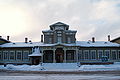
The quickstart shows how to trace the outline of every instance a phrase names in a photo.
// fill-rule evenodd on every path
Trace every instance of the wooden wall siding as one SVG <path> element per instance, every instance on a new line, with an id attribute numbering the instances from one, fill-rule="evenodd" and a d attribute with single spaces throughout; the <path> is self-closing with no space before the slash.
<path id="1" fill-rule="evenodd" d="M 2 60 L 1 58 L 0 63 L 8 63 L 21 64 L 25 63 L 30 64 L 31 63 L 30 58 L 26 59 L 25 57 L 25 53 L 24 55 L 25 51 L 28 51 L 28 55 L 32 53 L 32 49 L 30 48 L 4 48 L 0 49 L 0 50 L 2 53 Z M 10 59 L 10 52 L 13 51 L 14 53 L 14 59 L 12 59 L 14 60 Z M 20 51 L 21 51 L 21 59 L 17 59 L 17 52 Z M 5 51 L 9 52 L 7 54 L 8 58 L 6 59 L 4 59 L 4 55 L 5 57 L 4 52 Z"/>
<path id="2" fill-rule="evenodd" d="M 97 62 L 95 61 L 100 62 L 102 61 L 99 59 L 98 50 L 102 50 L 103 51 L 103 55 L 105 55 L 105 51 L 108 50 L 110 51 L 110 57 L 109 61 L 113 62 L 118 61 L 120 61 L 120 56 L 119 58 L 120 54 L 120 53 L 117 52 L 120 52 L 120 47 L 71 47 L 63 46 L 63 48 L 62 46 L 63 50 L 67 50 L 65 51 L 66 53 L 68 49 L 69 50 L 74 50 L 75 51 L 75 55 L 73 56 L 75 56 L 74 60 L 66 60 L 66 62 L 77 62 L 77 56 L 78 57 L 81 57 L 78 55 L 81 50 L 82 54 L 82 59 L 80 60 L 78 60 L 80 62 Z M 21 64 L 27 63 L 25 64 L 30 64 L 31 62 L 31 60 L 30 59 L 26 60 L 28 59 L 23 59 L 23 56 L 21 60 L 17 60 L 16 57 L 17 50 L 18 51 L 22 51 L 22 55 L 24 55 L 23 51 L 24 52 L 25 51 L 29 51 L 29 54 L 33 53 L 32 52 L 32 48 L 0 48 L 0 52 L 4 53 L 2 52 L 4 51 L 8 51 L 9 54 L 10 51 L 14 51 L 15 53 L 15 60 L 9 60 L 11 59 L 6 60 L 2 59 L 1 58 L 0 63 L 20 63 L 18 64 L 22 63 Z M 83 52 L 85 51 L 86 49 L 90 54 L 90 51 L 94 50 L 96 53 L 95 57 L 97 58 L 95 59 L 87 59 L 89 60 L 85 59 L 84 60 L 84 56 L 85 56 Z M 43 53 L 44 51 L 45 50 L 53 50 L 51 51 L 56 50 L 57 46 L 53 46 L 55 47 L 40 47 Z M 112 50 L 116 50 L 117 58 L 115 59 L 111 58 L 113 57 Z M 3 55 L 2 57 L 4 57 Z M 52 60 L 51 62 L 53 62 Z"/>
<path id="3" fill-rule="evenodd" d="M 98 48 L 88 47 L 89 48 L 81 47 L 83 48 L 79 48 L 79 53 L 81 51 L 82 52 L 81 56 L 82 54 L 82 59 L 78 61 L 83 62 L 88 62 L 86 61 L 91 62 L 92 61 L 93 62 L 97 62 L 95 61 L 101 62 L 101 60 L 97 57 L 99 57 L 98 52 L 98 50 L 102 50 L 103 52 L 103 56 L 105 56 L 105 54 L 106 56 L 105 51 L 108 50 L 110 51 L 109 58 L 108 60 L 112 62 L 119 61 L 120 61 L 120 56 L 119 58 L 120 54 L 119 52 L 120 50 L 119 46 L 118 48 L 116 47 L 117 48 L 113 47 L 107 47 L 103 48 L 102 46 L 102 48 Z M 87 60 L 84 59 L 84 51 L 87 50 L 89 51 L 89 54 L 91 50 L 95 50 L 96 52 L 96 59 L 94 60 L 89 59 Z M 113 55 L 112 51 L 116 51 L 116 55 Z M 116 59 L 113 59 L 113 56 L 116 56 Z"/>
<path id="4" fill-rule="evenodd" d="M 0 40 L 0 44 L 3 44 L 7 42 L 4 41 Z"/>
<path id="5" fill-rule="evenodd" d="M 120 44 L 120 39 L 118 40 L 115 41 L 115 42 Z"/>

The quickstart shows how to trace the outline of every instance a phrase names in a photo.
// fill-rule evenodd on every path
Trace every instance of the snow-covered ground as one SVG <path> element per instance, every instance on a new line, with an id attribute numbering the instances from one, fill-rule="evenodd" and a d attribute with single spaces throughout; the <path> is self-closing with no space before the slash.
<path id="1" fill-rule="evenodd" d="M 42 71 L 40 70 L 45 71 L 109 71 L 116 70 L 120 70 L 120 62 L 116 62 L 116 63 L 109 65 L 81 65 L 80 67 L 76 64 L 78 63 L 44 63 L 41 65 L 16 65 L 8 64 L 5 68 L 4 65 L 0 65 L 0 69 L 11 70 L 15 70 L 30 71 Z"/>
<path id="2" fill-rule="evenodd" d="M 112 75 L 92 75 L 94 74 L 90 75 L 73 75 L 69 74 L 65 75 L 66 74 L 62 75 L 56 75 L 58 74 L 53 75 L 55 74 L 43 75 L 39 75 L 35 74 L 38 76 L 33 75 L 35 76 L 30 76 L 32 75 L 28 76 L 0 76 L 0 80 L 119 80 L 120 78 L 120 76 Z"/>

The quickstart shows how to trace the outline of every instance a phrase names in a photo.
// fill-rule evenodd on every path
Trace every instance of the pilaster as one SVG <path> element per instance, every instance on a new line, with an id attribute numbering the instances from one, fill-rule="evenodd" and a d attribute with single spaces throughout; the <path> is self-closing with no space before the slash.
<path id="1" fill-rule="evenodd" d="M 64 49 L 64 63 L 66 63 L 66 49 Z"/>
<path id="2" fill-rule="evenodd" d="M 53 63 L 56 63 L 55 56 L 55 49 L 53 49 Z"/>

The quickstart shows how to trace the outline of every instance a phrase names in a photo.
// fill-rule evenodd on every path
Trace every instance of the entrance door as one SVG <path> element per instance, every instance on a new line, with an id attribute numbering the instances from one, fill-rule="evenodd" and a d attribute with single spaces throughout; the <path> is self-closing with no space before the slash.
<path id="1" fill-rule="evenodd" d="M 63 62 L 63 58 L 62 54 L 57 54 L 56 57 L 56 62 L 59 63 Z"/>
<path id="2" fill-rule="evenodd" d="M 38 65 L 40 61 L 39 59 L 35 59 L 35 65 Z"/>
<path id="3" fill-rule="evenodd" d="M 32 65 L 38 65 L 40 62 L 40 57 L 32 57 Z"/>
<path id="4" fill-rule="evenodd" d="M 63 49 L 61 48 L 57 48 L 56 51 L 56 63 L 62 63 L 63 61 Z"/>

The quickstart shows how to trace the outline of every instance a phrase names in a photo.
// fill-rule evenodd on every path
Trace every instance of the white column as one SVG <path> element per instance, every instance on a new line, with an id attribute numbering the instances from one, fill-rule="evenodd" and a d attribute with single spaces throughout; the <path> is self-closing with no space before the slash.
<path id="1" fill-rule="evenodd" d="M 66 49 L 64 49 L 64 63 L 66 63 Z"/>
<path id="2" fill-rule="evenodd" d="M 53 63 L 56 63 L 55 56 L 55 48 L 53 51 Z"/>

